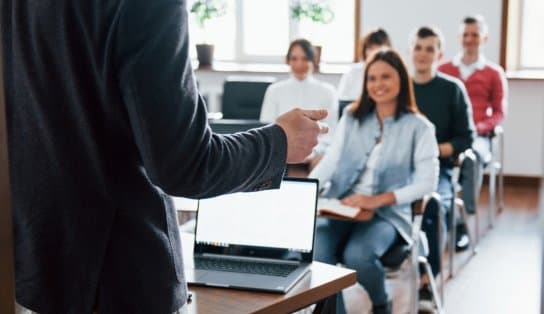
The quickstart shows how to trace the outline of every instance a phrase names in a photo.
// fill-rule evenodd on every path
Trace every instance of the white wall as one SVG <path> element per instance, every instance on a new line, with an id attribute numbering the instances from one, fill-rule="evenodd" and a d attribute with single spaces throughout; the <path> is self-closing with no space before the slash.
<path id="1" fill-rule="evenodd" d="M 544 84 L 544 80 L 523 80 L 509 79 L 510 94 L 509 99 L 509 106 L 506 120 L 504 124 L 505 134 L 505 173 L 526 176 L 544 176 Z"/>
<path id="2" fill-rule="evenodd" d="M 481 14 L 485 17 L 489 27 L 489 41 L 484 51 L 490 60 L 498 62 L 500 50 L 500 41 L 502 5 L 502 0 L 474 0 L 468 1 L 434 0 L 363 0 L 361 10 L 361 20 L 362 34 L 376 27 L 383 27 L 390 35 L 394 48 L 407 57 L 409 49 L 409 34 L 418 27 L 426 25 L 435 26 L 441 29 L 446 40 L 445 51 L 445 58 L 451 58 L 460 50 L 459 26 L 463 18 L 468 15 Z"/>

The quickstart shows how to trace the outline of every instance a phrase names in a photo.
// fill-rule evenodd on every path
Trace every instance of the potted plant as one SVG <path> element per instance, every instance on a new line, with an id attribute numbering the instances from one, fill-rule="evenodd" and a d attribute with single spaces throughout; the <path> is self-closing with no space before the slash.
<path id="1" fill-rule="evenodd" d="M 226 0 L 196 0 L 192 6 L 190 11 L 195 17 L 199 27 L 204 30 L 207 24 L 211 19 L 225 15 L 227 6 Z M 212 66 L 214 46 L 208 43 L 204 39 L 204 43 L 198 44 L 196 46 L 197 52 L 197 56 L 199 63 L 199 68 L 208 68 Z"/>
<path id="2" fill-rule="evenodd" d="M 334 18 L 334 13 L 330 6 L 329 1 L 325 0 L 294 0 L 290 8 L 291 10 L 291 15 L 293 19 L 300 22 L 304 19 L 308 19 L 310 21 L 314 23 L 327 24 L 331 22 Z M 314 45 L 315 53 L 315 57 L 316 71 L 319 71 L 319 66 L 322 48 L 320 45 Z"/>

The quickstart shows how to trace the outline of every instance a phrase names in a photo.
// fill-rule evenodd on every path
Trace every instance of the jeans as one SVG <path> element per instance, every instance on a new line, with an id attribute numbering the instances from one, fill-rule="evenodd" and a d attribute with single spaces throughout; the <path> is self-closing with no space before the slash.
<path id="1" fill-rule="evenodd" d="M 474 175 L 474 170 L 475 166 L 471 159 L 465 159 L 461 166 L 460 183 L 462 187 L 461 196 L 466 208 L 467 212 L 471 214 L 475 213 L 477 199 L 474 198 L 481 193 L 480 192 L 483 178 L 483 173 L 484 167 L 492 160 L 491 149 L 491 140 L 489 137 L 477 136 L 472 147 L 476 155 L 476 175 Z"/>
<path id="2" fill-rule="evenodd" d="M 447 217 L 453 208 L 454 196 L 454 187 L 452 182 L 451 169 L 445 169 L 440 167 L 439 178 L 437 192 L 440 196 L 441 200 L 441 209 L 438 217 L 436 214 L 437 212 L 435 208 L 427 208 L 425 211 L 423 216 L 422 229 L 426 234 L 429 246 L 429 251 L 428 260 L 434 276 L 439 275 L 441 268 L 441 253 L 445 247 L 447 236 Z M 439 241 L 439 231 L 440 229 L 438 223 L 441 227 L 442 242 Z M 430 202 L 428 206 L 434 206 Z"/>
<path id="3" fill-rule="evenodd" d="M 341 262 L 348 268 L 356 270 L 357 274 L 357 281 L 362 285 L 369 295 L 373 305 L 382 305 L 387 304 L 388 296 L 385 285 L 385 272 L 380 260 L 383 255 L 397 240 L 398 234 L 393 225 L 376 214 L 372 220 L 365 222 L 356 222 L 322 218 L 318 218 L 316 226 L 316 239 L 314 253 L 315 260 L 334 265 Z M 337 296 L 337 313 L 345 313 L 344 301 L 340 292 Z"/>

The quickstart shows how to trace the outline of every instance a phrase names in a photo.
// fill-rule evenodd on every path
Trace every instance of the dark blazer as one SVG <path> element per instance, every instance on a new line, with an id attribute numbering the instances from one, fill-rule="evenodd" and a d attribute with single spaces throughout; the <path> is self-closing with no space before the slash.
<path id="1" fill-rule="evenodd" d="M 286 158 L 286 136 L 278 126 L 269 126 L 258 130 L 232 136 L 213 135 L 208 127 L 205 106 L 197 91 L 188 55 L 187 16 L 185 1 L 155 0 L 3 0 L 2 32 L 6 82 L 9 152 L 12 189 L 16 268 L 16 293 L 19 304 L 40 313 L 90 313 L 97 304 L 101 313 L 171 313 L 185 303 L 186 291 L 175 208 L 167 194 L 197 198 L 243 190 L 277 187 L 281 180 Z"/>

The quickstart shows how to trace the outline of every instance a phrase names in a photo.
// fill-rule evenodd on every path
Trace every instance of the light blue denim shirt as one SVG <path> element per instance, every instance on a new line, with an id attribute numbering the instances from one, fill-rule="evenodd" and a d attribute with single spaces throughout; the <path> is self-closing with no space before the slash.
<path id="1" fill-rule="evenodd" d="M 377 209 L 376 214 L 390 222 L 407 242 L 411 244 L 411 203 L 436 189 L 439 171 L 438 148 L 433 125 L 421 114 L 403 113 L 397 118 L 392 117 L 384 119 L 381 140 L 382 145 L 379 159 L 373 174 L 372 195 L 390 192 L 395 193 L 396 204 Z M 366 169 L 366 164 L 369 156 L 380 137 L 380 123 L 375 112 L 370 113 L 361 123 L 346 109 L 339 123 L 332 142 L 323 159 L 311 173 L 310 177 L 319 179 L 322 190 L 321 197 L 340 199 L 354 193 L 354 189 Z"/>

